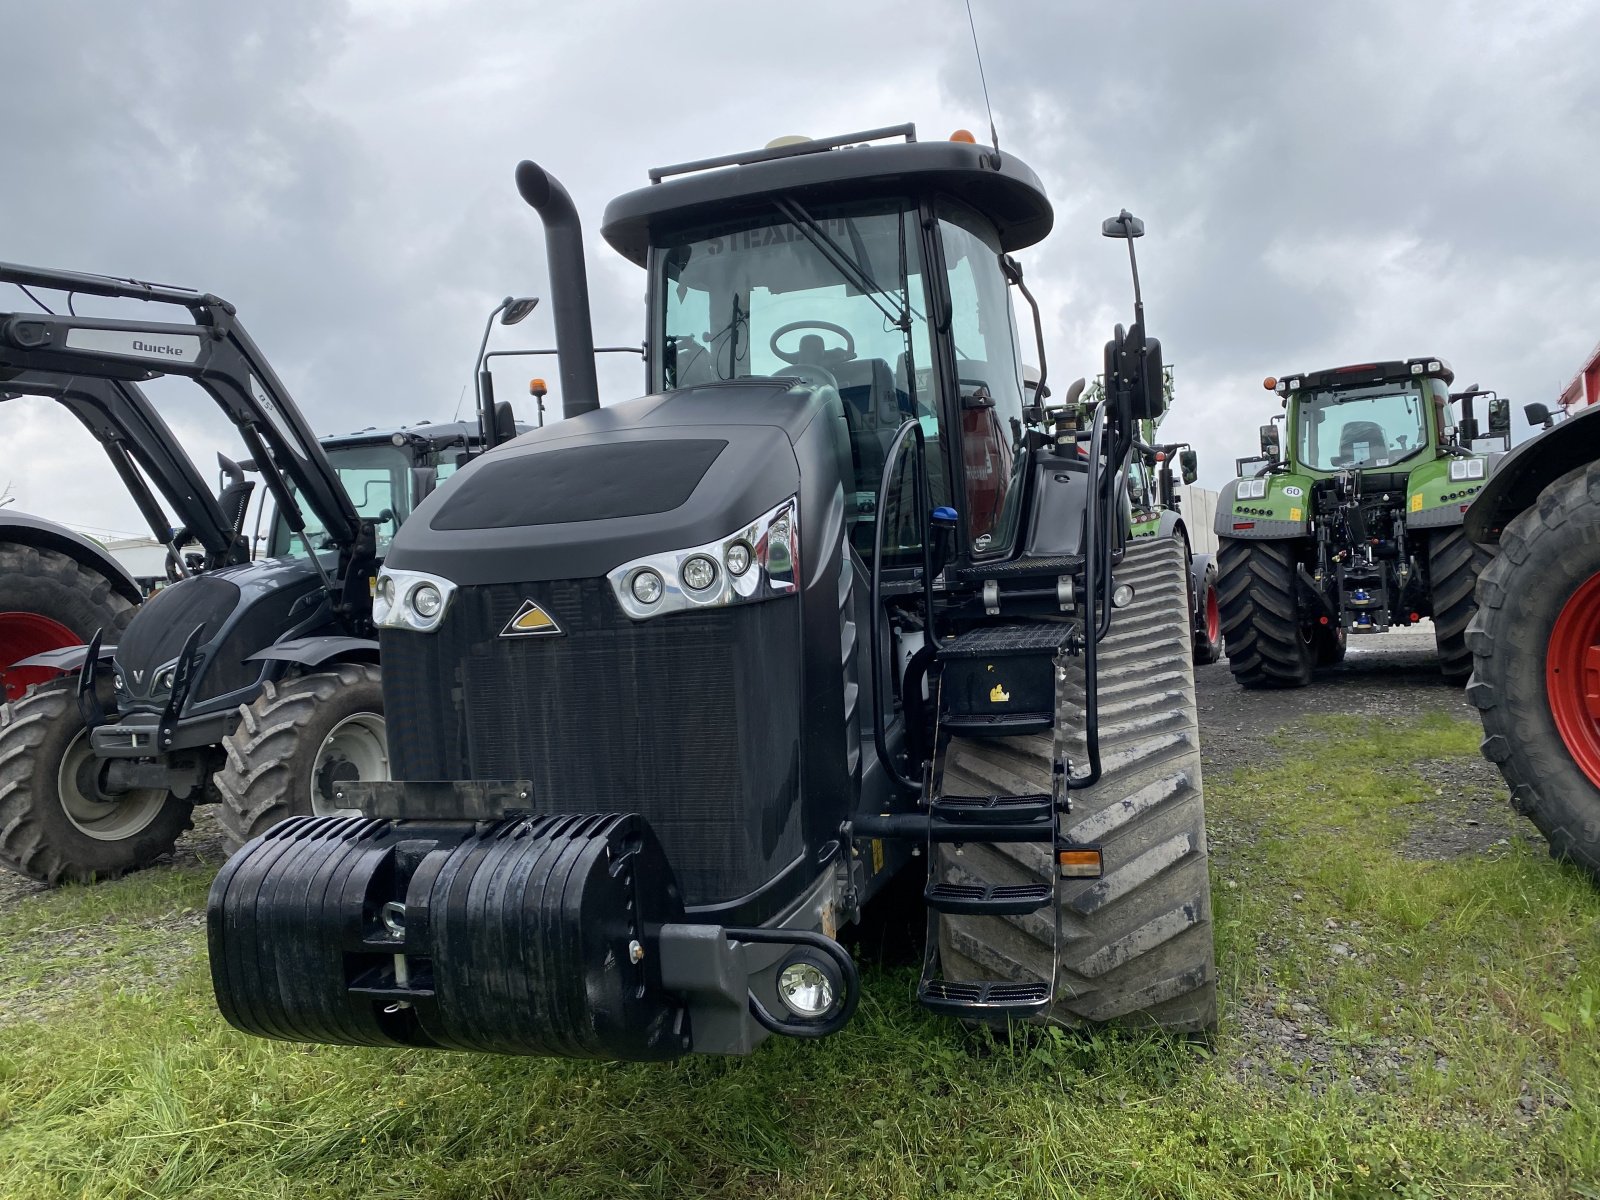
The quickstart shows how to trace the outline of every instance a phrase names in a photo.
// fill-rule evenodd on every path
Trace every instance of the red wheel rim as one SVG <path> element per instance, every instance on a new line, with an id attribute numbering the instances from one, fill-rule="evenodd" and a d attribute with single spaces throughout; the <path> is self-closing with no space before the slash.
<path id="1" fill-rule="evenodd" d="M 1595 786 L 1600 788 L 1600 573 L 1583 583 L 1566 602 L 1553 626 L 1548 645 L 1546 665 L 1547 692 L 1555 724 L 1570 755 Z"/>
<path id="2" fill-rule="evenodd" d="M 19 699 L 29 686 L 55 677 L 59 672 L 43 667 L 12 668 L 11 664 L 45 651 L 81 644 L 82 639 L 65 626 L 39 614 L 24 612 L 0 612 L 0 683 L 3 687 L 5 700 Z"/>
<path id="3" fill-rule="evenodd" d="M 1207 641 L 1214 644 L 1220 639 L 1220 613 L 1216 586 L 1208 586 L 1206 591 L 1205 606 L 1205 621 Z"/>

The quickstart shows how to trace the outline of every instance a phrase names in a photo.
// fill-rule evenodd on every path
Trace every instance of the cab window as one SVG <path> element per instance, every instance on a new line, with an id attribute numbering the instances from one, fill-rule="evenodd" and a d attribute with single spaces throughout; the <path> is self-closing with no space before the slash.
<path id="1" fill-rule="evenodd" d="M 1024 385 L 1020 348 L 1005 278 L 999 266 L 1000 248 L 990 224 L 960 204 L 946 201 L 938 205 L 939 228 L 952 312 L 952 335 L 960 392 L 960 442 L 964 484 L 965 516 L 971 552 L 980 557 L 1004 554 L 1013 547 L 1020 519 L 1025 468 Z"/>
<path id="2" fill-rule="evenodd" d="M 328 451 L 327 456 L 358 514 L 364 518 L 377 521 L 376 536 L 378 556 L 383 558 L 398 526 L 409 513 L 409 459 L 401 449 L 386 445 L 339 448 Z M 309 507 L 301 506 L 306 525 L 304 537 L 293 533 L 281 513 L 276 515 L 268 543 L 268 555 L 272 557 L 306 557 L 309 548 L 322 550 L 327 536 L 324 524 Z"/>

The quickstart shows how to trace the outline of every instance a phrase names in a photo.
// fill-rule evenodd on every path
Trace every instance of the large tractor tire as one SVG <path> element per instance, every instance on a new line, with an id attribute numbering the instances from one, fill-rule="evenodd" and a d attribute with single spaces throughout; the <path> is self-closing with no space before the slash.
<path id="1" fill-rule="evenodd" d="M 77 704 L 75 679 L 60 679 L 32 688 L 23 698 L 0 708 L 0 865 L 44 883 L 109 879 L 150 865 L 173 850 L 178 838 L 191 824 L 191 804 L 162 789 L 140 789 L 114 796 L 103 793 L 97 783 L 99 763 L 90 746 L 87 729 Z"/>
<path id="2" fill-rule="evenodd" d="M 380 668 L 374 664 L 342 663 L 266 686 L 254 702 L 240 707 L 240 722 L 224 741 L 227 762 L 214 778 L 222 800 L 219 815 L 229 853 L 288 817 L 304 815 L 356 815 L 358 810 L 341 804 L 335 795 L 341 783 L 389 779 Z"/>
<path id="3" fill-rule="evenodd" d="M 133 614 L 134 604 L 113 589 L 110 579 L 53 550 L 6 543 L 0 545 L 0 690 L 0 701 L 20 699 L 30 685 L 45 682 L 54 672 L 39 668 L 8 669 L 14 663 L 45 651 L 87 643 L 97 630 L 103 631 L 106 644 L 113 645 Z"/>
<path id="4" fill-rule="evenodd" d="M 1313 629 L 1302 625 L 1298 611 L 1296 562 L 1291 543 L 1221 539 L 1219 550 L 1219 605 L 1230 670 L 1239 684 L 1252 688 L 1286 688 L 1307 686 L 1321 655 Z"/>
<path id="5" fill-rule="evenodd" d="M 1600 881 L 1600 619 L 1600 462 L 1569 473 L 1547 486 L 1534 506 L 1513 519 L 1504 529 L 1499 552 L 1478 580 L 1478 608 L 1467 635 L 1475 666 L 1466 694 L 1480 712 L 1485 732 L 1482 748 L 1510 785 L 1512 806 L 1532 820 L 1549 842 L 1552 857 L 1572 861 Z"/>
<path id="6" fill-rule="evenodd" d="M 1429 547 L 1429 575 L 1434 628 L 1441 672 L 1450 682 L 1465 683 L 1473 668 L 1472 652 L 1467 644 L 1467 631 L 1476 608 L 1474 597 L 1477 579 L 1492 557 L 1489 552 L 1471 541 L 1461 527 L 1442 531 L 1434 536 Z"/>
<path id="7" fill-rule="evenodd" d="M 1193 642 L 1193 662 L 1197 665 L 1215 664 L 1222 657 L 1224 645 L 1221 619 L 1217 569 L 1215 565 L 1207 563 L 1199 589 L 1200 594 L 1194 599 L 1195 623 Z"/>
<path id="8" fill-rule="evenodd" d="M 1102 778 L 1091 788 L 1072 793 L 1072 810 L 1061 818 L 1064 834 L 1103 847 L 1104 878 L 1060 883 L 1058 890 L 1062 939 L 1053 1007 L 1037 1021 L 1073 1026 L 1109 1023 L 1193 1032 L 1215 1029 L 1217 1014 L 1213 938 L 1189 612 L 1182 546 L 1163 538 L 1132 542 L 1115 578 L 1136 588 L 1135 603 L 1117 612 L 1098 658 Z M 943 791 L 951 795 L 1050 792 L 1054 759 L 1064 754 L 1075 772 L 1084 770 L 1084 677 L 1081 657 L 1058 672 L 1057 732 L 1003 739 L 952 739 L 944 762 Z M 939 948 L 944 978 L 1034 981 L 1050 978 L 1055 923 L 1049 909 L 1022 917 L 941 916 Z M 1049 847 L 1032 844 L 936 845 L 936 868 L 943 881 L 1029 884 L 1051 881 L 1055 864 Z"/>

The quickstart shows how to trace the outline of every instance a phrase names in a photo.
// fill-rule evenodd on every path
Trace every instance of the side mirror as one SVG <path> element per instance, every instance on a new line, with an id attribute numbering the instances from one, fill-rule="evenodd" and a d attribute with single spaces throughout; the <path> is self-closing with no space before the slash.
<path id="1" fill-rule="evenodd" d="M 499 319 L 499 323 L 504 326 L 509 326 L 517 324 L 530 315 L 539 302 L 539 297 L 523 297 L 517 298 L 507 297 L 503 304 Z"/>
<path id="2" fill-rule="evenodd" d="M 1261 454 L 1271 462 L 1275 463 L 1281 460 L 1281 442 L 1279 430 L 1276 424 L 1270 423 L 1259 428 Z"/>
<path id="3" fill-rule="evenodd" d="M 1552 424 L 1552 415 L 1548 406 L 1541 402 L 1534 402 L 1524 405 L 1525 416 L 1530 426 L 1542 426 L 1548 429 Z M 1508 415 L 1508 428 L 1509 426 L 1509 413 Z"/>
<path id="4" fill-rule="evenodd" d="M 1181 450 L 1179 456 L 1181 478 L 1185 485 L 1191 485 L 1196 482 L 1198 475 L 1198 465 L 1197 452 L 1192 449 Z"/>
<path id="5" fill-rule="evenodd" d="M 1488 429 L 1490 437 L 1502 437 L 1509 436 L 1511 429 L 1510 400 L 1496 397 L 1488 402 Z"/>
<path id="6" fill-rule="evenodd" d="M 495 404 L 494 410 L 497 444 L 502 444 L 514 439 L 517 435 L 515 416 L 509 401 L 500 401 Z"/>
<path id="7" fill-rule="evenodd" d="M 436 489 L 438 481 L 436 468 L 427 466 L 414 466 L 409 469 L 413 508 L 420 503 Z"/>

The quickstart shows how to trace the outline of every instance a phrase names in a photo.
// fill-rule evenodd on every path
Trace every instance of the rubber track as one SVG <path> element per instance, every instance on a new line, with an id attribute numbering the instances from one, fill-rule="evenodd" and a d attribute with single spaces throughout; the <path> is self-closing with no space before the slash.
<path id="1" fill-rule="evenodd" d="M 1178 1031 L 1212 1030 L 1216 1022 L 1215 966 L 1186 574 L 1182 546 L 1165 538 L 1132 544 L 1115 578 L 1136 587 L 1136 603 L 1116 613 L 1110 633 L 1099 649 L 1102 779 L 1095 787 L 1073 793 L 1072 812 L 1062 821 L 1069 836 L 1103 847 L 1107 874 L 1101 880 L 1066 883 L 1061 888 L 1063 942 L 1056 1004 L 1042 1021 L 1072 1026 L 1092 1024 L 1154 1025 Z M 1057 734 L 990 740 L 953 739 L 944 764 L 943 791 L 948 795 L 1049 791 L 1053 758 L 1064 752 L 1075 770 L 1083 769 L 1083 662 L 1075 657 L 1058 676 Z M 1052 914 L 1046 910 L 1023 917 L 942 916 L 939 946 L 946 978 L 1036 980 L 1049 975 L 1053 934 Z M 1028 883 L 1051 879 L 1053 857 L 1047 845 L 970 845 L 936 847 L 938 875 L 949 882 Z"/>
<path id="2" fill-rule="evenodd" d="M 254 702 L 240 707 L 240 721 L 223 742 L 227 761 L 213 778 L 222 801 L 218 811 L 226 848 L 231 853 L 262 832 L 290 816 L 311 814 L 310 797 L 296 794 L 294 770 L 299 753 L 315 753 L 316 747 L 305 747 L 300 734 L 318 708 L 349 688 L 381 679 L 379 667 L 368 664 L 341 663 L 276 684 L 267 682 Z"/>
<path id="3" fill-rule="evenodd" d="M 1305 686 L 1310 683 L 1315 654 L 1302 637 L 1298 612 L 1296 562 L 1292 543 L 1222 539 L 1219 543 L 1219 606 L 1230 671 L 1241 685 L 1254 688 L 1284 688 Z"/>
<path id="4" fill-rule="evenodd" d="M 1474 544 L 1458 526 L 1435 534 L 1429 546 L 1429 574 L 1433 622 L 1441 672 L 1452 682 L 1465 683 L 1472 671 L 1472 653 L 1466 642 L 1467 630 L 1476 610 L 1475 589 L 1478 578 L 1493 556 L 1489 551 Z"/>
<path id="5" fill-rule="evenodd" d="M 1476 594 L 1477 608 L 1466 635 L 1475 666 L 1465 695 L 1479 709 L 1484 731 L 1481 752 L 1497 765 L 1509 788 L 1513 808 L 1530 819 L 1548 841 L 1552 857 L 1573 862 L 1600 882 L 1600 791 L 1575 763 L 1555 726 L 1549 706 L 1545 680 L 1548 623 L 1528 620 L 1534 607 L 1552 624 L 1555 616 L 1554 588 L 1563 595 L 1597 565 L 1592 546 L 1600 541 L 1600 461 L 1566 474 L 1546 487 L 1535 504 L 1506 525 L 1496 555 L 1479 577 Z"/>

